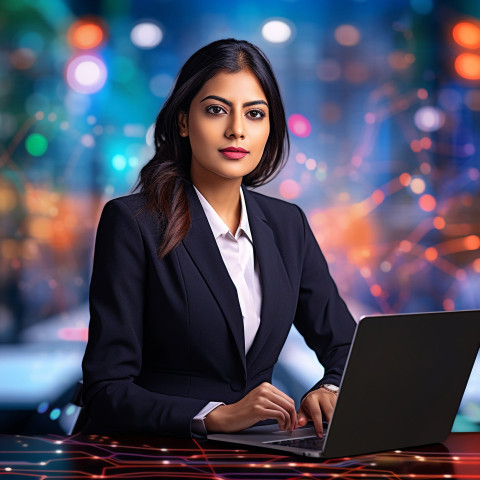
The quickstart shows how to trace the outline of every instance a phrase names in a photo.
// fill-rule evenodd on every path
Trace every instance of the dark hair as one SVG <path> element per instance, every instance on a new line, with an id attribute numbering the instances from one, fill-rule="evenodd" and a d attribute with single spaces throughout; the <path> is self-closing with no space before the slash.
<path id="1" fill-rule="evenodd" d="M 189 112 L 191 102 L 207 81 L 220 71 L 237 72 L 243 69 L 248 69 L 257 77 L 265 94 L 269 108 L 270 132 L 261 160 L 256 168 L 243 178 L 243 184 L 255 187 L 266 183 L 274 177 L 284 165 L 289 152 L 289 142 L 284 109 L 278 85 L 269 62 L 263 52 L 257 47 L 249 42 L 230 38 L 216 41 L 205 46 L 192 55 L 179 72 L 173 90 L 168 97 L 157 117 L 155 125 L 155 155 L 142 169 L 134 190 L 139 190 L 147 196 L 147 207 L 160 217 L 165 226 L 163 237 L 158 250 L 158 256 L 163 257 L 176 247 L 185 236 L 190 225 L 190 216 L 189 207 L 183 183 L 190 178 L 191 148 L 189 138 L 180 136 L 178 125 L 178 116 L 180 112 Z"/>

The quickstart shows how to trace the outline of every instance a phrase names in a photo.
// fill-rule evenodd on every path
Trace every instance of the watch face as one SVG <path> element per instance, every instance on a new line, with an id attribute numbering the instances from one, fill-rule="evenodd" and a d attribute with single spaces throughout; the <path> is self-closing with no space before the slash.
<path id="1" fill-rule="evenodd" d="M 327 384 L 323 385 L 326 389 L 337 392 L 339 389 L 339 387 L 335 385 L 330 384 Z"/>

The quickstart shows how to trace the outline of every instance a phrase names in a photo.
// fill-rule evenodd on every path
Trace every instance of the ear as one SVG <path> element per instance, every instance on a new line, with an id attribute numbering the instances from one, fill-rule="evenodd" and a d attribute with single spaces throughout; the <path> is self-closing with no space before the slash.
<path id="1" fill-rule="evenodd" d="M 180 112 L 178 115 L 178 122 L 179 132 L 180 136 L 184 137 L 188 137 L 188 114 L 185 112 Z"/>

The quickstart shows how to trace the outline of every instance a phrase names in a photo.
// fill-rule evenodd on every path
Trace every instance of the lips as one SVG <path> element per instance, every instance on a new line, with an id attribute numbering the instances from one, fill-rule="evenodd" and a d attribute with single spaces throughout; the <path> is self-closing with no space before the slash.
<path id="1" fill-rule="evenodd" d="M 227 148 L 219 150 L 222 152 L 237 152 L 248 153 L 248 151 L 240 147 L 229 147 Z"/>
<path id="2" fill-rule="evenodd" d="M 242 158 L 249 153 L 248 151 L 240 147 L 230 147 L 223 149 L 219 150 L 224 156 L 230 159 L 232 159 L 237 160 Z"/>

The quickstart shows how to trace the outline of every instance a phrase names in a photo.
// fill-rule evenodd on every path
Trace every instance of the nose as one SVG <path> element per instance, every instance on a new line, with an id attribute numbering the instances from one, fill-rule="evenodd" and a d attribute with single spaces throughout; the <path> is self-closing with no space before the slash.
<path id="1" fill-rule="evenodd" d="M 235 114 L 231 116 L 226 129 L 225 134 L 226 138 L 245 138 L 244 120 L 243 115 L 240 111 L 239 114 Z"/>

